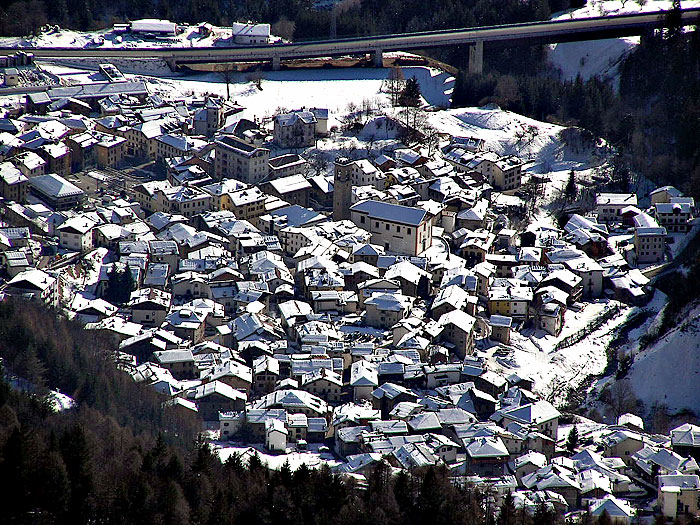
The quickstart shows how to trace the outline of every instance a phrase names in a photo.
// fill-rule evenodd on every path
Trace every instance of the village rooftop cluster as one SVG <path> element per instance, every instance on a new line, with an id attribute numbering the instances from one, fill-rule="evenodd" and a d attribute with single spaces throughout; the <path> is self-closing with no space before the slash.
<path id="1" fill-rule="evenodd" d="M 227 440 L 273 454 L 327 448 L 338 471 L 360 480 L 380 460 L 399 470 L 444 463 L 453 475 L 493 489 L 499 497 L 512 491 L 518 504 L 533 509 L 542 500 L 562 513 L 607 511 L 619 523 L 628 523 L 637 512 L 635 498 L 652 493 L 652 506 L 669 518 L 700 511 L 700 428 L 685 424 L 666 436 L 647 434 L 639 417 L 628 414 L 567 446 L 557 408 L 539 396 L 531 378 L 493 368 L 493 355 L 506 355 L 521 332 L 559 337 L 570 311 L 579 313 L 601 299 L 643 305 L 652 295 L 645 272 L 669 261 L 671 233 L 680 243 L 694 214 L 695 202 L 670 186 L 653 190 L 645 207 L 634 194 L 598 193 L 593 213 L 573 214 L 562 229 L 536 222 L 517 227 L 512 217 L 522 215 L 525 159 L 498 156 L 476 137 L 443 137 L 437 149 L 401 147 L 373 159 L 339 157 L 326 167 L 305 152 L 331 133 L 327 108 L 300 108 L 263 122 L 239 118 L 242 107 L 223 98 L 151 93 L 145 83 L 122 80 L 30 92 L 0 120 L 0 265 L 4 274 L 2 296 L 42 301 L 90 329 L 110 334 L 118 344 L 117 366 L 163 395 L 163 407 L 196 419 L 224 445 Z M 165 169 L 162 178 L 135 166 L 154 161 Z M 387 117 L 384 125 L 403 126 Z"/>

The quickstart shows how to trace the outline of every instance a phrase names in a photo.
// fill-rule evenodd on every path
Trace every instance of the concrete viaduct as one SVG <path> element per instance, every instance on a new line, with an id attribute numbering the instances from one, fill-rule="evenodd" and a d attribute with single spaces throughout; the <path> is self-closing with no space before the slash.
<path id="1" fill-rule="evenodd" d="M 481 74 L 483 63 L 484 43 L 529 44 L 580 41 L 627 36 L 641 35 L 669 25 L 669 11 L 654 12 L 578 19 L 535 22 L 493 26 L 389 35 L 261 46 L 194 48 L 180 48 L 170 47 L 85 49 L 40 47 L 26 49 L 39 58 L 61 58 L 84 57 L 109 58 L 133 58 L 154 57 L 163 58 L 172 70 L 190 64 L 240 62 L 270 62 L 273 69 L 279 70 L 282 60 L 370 54 L 376 66 L 381 66 L 383 52 L 418 50 L 442 46 L 469 45 L 469 72 Z M 700 23 L 700 7 L 680 10 L 680 22 L 684 27 Z M 13 52 L 17 49 L 0 48 L 0 52 Z"/>

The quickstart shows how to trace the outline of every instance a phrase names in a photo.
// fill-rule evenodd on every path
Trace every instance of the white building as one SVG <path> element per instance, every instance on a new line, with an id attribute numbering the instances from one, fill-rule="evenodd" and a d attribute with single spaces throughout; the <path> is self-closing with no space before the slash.
<path id="1" fill-rule="evenodd" d="M 628 206 L 637 206 L 637 196 L 634 194 L 620 193 L 602 193 L 597 195 L 596 200 L 596 210 L 598 218 L 598 222 L 606 223 L 621 222 L 621 211 Z"/>
<path id="2" fill-rule="evenodd" d="M 87 217 L 79 216 L 70 219 L 59 226 L 56 230 L 59 237 L 59 246 L 68 250 L 83 252 L 93 248 L 93 239 L 92 230 L 98 223 Z"/>
<path id="3" fill-rule="evenodd" d="M 428 213 L 423 210 L 371 200 L 367 200 L 356 204 L 350 207 L 352 222 L 371 233 L 371 243 L 377 244 L 394 253 L 417 256 L 431 246 L 432 226 Z"/>
<path id="4" fill-rule="evenodd" d="M 664 260 L 665 245 L 666 229 L 659 226 L 657 222 L 651 217 L 645 213 L 641 213 L 634 217 L 635 230 L 634 235 L 634 246 L 637 259 L 637 263 L 656 263 Z"/>
<path id="5" fill-rule="evenodd" d="M 132 33 L 161 36 L 173 36 L 177 35 L 177 25 L 174 23 L 167 20 L 151 19 L 142 19 L 131 22 L 130 29 Z"/>
<path id="6" fill-rule="evenodd" d="M 247 45 L 264 45 L 270 43 L 270 24 L 264 24 L 242 23 L 234 22 L 232 25 L 232 34 L 233 40 L 236 44 Z"/>

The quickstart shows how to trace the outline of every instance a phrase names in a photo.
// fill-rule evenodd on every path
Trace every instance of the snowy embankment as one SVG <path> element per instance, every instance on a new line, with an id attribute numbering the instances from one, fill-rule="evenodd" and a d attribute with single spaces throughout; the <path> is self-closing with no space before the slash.
<path id="1" fill-rule="evenodd" d="M 574 80 L 579 74 L 584 80 L 597 76 L 607 79 L 612 79 L 616 85 L 618 78 L 618 67 L 625 56 L 639 44 L 639 37 L 626 37 L 591 41 L 564 43 L 555 44 L 550 46 L 550 62 L 562 72 L 563 79 Z M 646 2 L 630 0 L 621 1 L 617 0 L 589 0 L 584 7 L 564 12 L 557 13 L 552 16 L 552 20 L 564 20 L 659 11 L 672 9 L 672 0 L 647 0 Z M 685 0 L 680 3 L 682 8 L 700 7 L 700 0 Z"/>
<path id="2" fill-rule="evenodd" d="M 627 376 L 636 396 L 643 401 L 648 409 L 655 403 L 666 404 L 672 413 L 688 410 L 700 415 L 700 303 L 695 303 L 680 323 L 665 335 L 636 356 Z"/>

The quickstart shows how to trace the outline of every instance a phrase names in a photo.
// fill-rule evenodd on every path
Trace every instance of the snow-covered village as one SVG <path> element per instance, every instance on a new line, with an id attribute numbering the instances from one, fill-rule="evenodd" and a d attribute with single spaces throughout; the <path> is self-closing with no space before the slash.
<path id="1" fill-rule="evenodd" d="M 616 168 L 617 146 L 581 127 L 542 122 L 488 103 L 478 107 L 451 107 L 456 70 L 408 52 L 383 53 L 381 66 L 294 64 L 281 68 L 205 68 L 173 73 L 161 59 L 40 58 L 31 52 L 36 46 L 137 49 L 140 45 L 182 47 L 277 45 L 287 39 L 271 34 L 269 24 L 187 25 L 148 19 L 96 32 L 77 32 L 50 26 L 33 38 L 0 38 L 0 44 L 17 50 L 0 58 L 5 83 L 0 88 L 0 303 L 39 304 L 115 349 L 108 355 L 122 375 L 158 394 L 161 413 L 191 422 L 219 460 L 259 461 L 271 471 L 325 468 L 362 488 L 379 465 L 391 475 L 441 465 L 453 483 L 480 488 L 496 517 L 504 502 L 535 518 L 544 507 L 569 523 L 655 523 L 700 517 L 700 339 L 700 305 L 682 312 L 669 330 L 668 298 L 656 280 L 690 271 L 689 249 L 700 227 L 695 199 L 672 185 L 658 185 L 641 174 Z M 550 61 L 569 79 L 605 76 L 617 83 L 619 62 L 639 44 L 638 36 L 597 41 L 593 59 L 582 43 L 551 44 Z M 552 17 L 556 20 L 658 10 L 670 2 L 602 2 Z M 80 409 L 72 393 L 53 388 L 48 397 L 56 414 Z M 4 372 L 16 388 L 34 390 L 32 379 L 6 365 Z"/>

